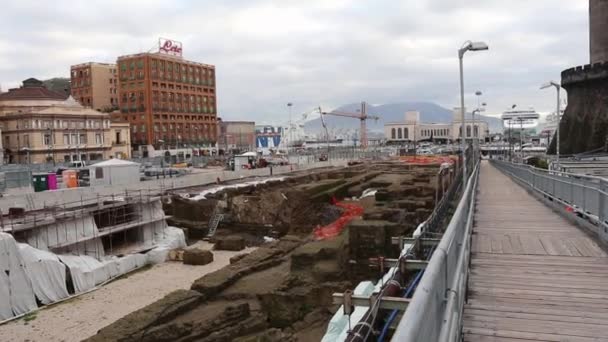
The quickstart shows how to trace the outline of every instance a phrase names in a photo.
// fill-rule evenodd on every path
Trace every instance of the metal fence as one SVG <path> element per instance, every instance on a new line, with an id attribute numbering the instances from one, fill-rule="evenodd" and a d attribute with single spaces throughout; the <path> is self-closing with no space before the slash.
<path id="1" fill-rule="evenodd" d="M 590 219 L 593 223 L 602 225 L 605 229 L 608 225 L 605 220 L 608 218 L 608 181 L 603 178 L 563 172 L 552 171 L 536 168 L 531 166 L 500 161 L 492 161 L 495 166 L 500 170 L 535 190 L 547 196 L 552 199 L 560 201 L 572 207 L 574 211 Z"/>
<path id="2" fill-rule="evenodd" d="M 471 243 L 471 235 L 479 165 L 476 158 L 471 158 L 472 166 L 470 175 L 460 201 L 442 238 L 426 267 L 425 272 L 393 336 L 392 341 L 456 341 L 460 340 L 461 322 L 466 290 Z"/>

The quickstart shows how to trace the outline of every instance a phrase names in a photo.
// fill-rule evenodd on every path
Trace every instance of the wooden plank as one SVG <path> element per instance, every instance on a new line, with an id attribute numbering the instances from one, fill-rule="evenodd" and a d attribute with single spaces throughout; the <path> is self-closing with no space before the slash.
<path id="1" fill-rule="evenodd" d="M 484 341 L 507 342 L 540 341 L 560 342 L 565 341 L 584 342 L 608 340 L 608 254 L 603 250 L 584 232 L 531 196 L 521 187 L 487 163 L 483 163 L 480 175 L 478 201 L 475 214 L 474 235 L 469 278 L 469 296 L 464 310 L 463 335 L 465 341 Z"/>

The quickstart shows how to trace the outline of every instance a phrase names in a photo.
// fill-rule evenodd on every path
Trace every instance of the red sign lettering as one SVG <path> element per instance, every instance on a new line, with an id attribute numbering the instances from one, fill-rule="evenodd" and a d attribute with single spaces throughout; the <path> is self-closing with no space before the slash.
<path id="1" fill-rule="evenodd" d="M 176 55 L 180 55 L 181 57 L 182 52 L 182 48 L 181 43 L 172 41 L 167 39 L 168 40 L 161 41 L 159 47 L 159 51 L 164 53 Z"/>

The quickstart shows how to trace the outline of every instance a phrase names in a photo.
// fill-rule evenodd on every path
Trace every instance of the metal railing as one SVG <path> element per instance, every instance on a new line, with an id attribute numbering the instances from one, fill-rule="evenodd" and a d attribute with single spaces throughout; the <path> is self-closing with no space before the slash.
<path id="1" fill-rule="evenodd" d="M 471 235 L 475 203 L 479 164 L 472 158 L 475 162 L 463 193 L 457 207 L 443 236 L 429 262 L 422 278 L 393 336 L 391 341 L 458 341 L 460 337 L 463 310 L 466 292 L 471 243 Z"/>
<path id="2" fill-rule="evenodd" d="M 608 228 L 606 221 L 608 217 L 608 181 L 603 178 L 563 172 L 552 171 L 536 168 L 529 165 L 517 164 L 500 161 L 491 161 L 500 170 L 553 200 L 558 200 L 571 207 L 577 213 L 581 214 L 594 223 Z"/>

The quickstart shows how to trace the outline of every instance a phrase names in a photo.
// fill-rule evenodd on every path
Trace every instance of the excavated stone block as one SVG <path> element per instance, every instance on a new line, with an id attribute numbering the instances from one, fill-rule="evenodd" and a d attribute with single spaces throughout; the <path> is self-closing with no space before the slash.
<path id="1" fill-rule="evenodd" d="M 222 237 L 217 239 L 215 244 L 214 249 L 218 250 L 239 251 L 245 249 L 246 246 L 244 237 L 239 236 L 228 236 L 226 237 Z"/>
<path id="2" fill-rule="evenodd" d="M 184 249 L 183 260 L 184 264 L 193 265 L 205 265 L 213 262 L 214 258 L 213 253 L 209 250 L 204 248 L 198 243 L 188 247 Z"/>
<path id="3" fill-rule="evenodd" d="M 142 335 L 147 332 L 147 328 L 168 322 L 182 313 L 191 310 L 202 302 L 202 295 L 196 291 L 186 290 L 178 290 L 169 294 L 163 298 L 141 309 L 131 313 L 115 322 L 103 328 L 95 335 L 84 341 L 93 342 L 117 341 L 122 342 L 143 340 Z"/>

